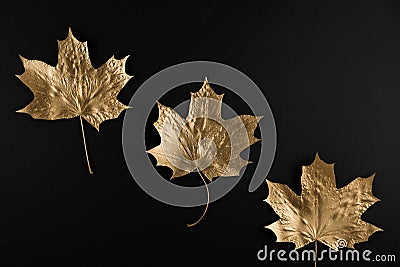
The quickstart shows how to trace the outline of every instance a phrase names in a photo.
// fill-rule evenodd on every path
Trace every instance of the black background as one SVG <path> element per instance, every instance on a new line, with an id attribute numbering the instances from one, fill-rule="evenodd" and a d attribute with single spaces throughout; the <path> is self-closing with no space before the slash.
<path id="1" fill-rule="evenodd" d="M 124 160 L 121 143 L 122 114 L 119 118 L 102 124 L 99 132 L 85 124 L 89 152 L 95 175 L 90 176 L 87 171 L 78 119 L 51 121 L 34 120 L 29 115 L 14 113 L 31 101 L 33 95 L 14 75 L 24 72 L 18 54 L 54 65 L 57 59 L 57 39 L 65 39 L 69 25 L 79 40 L 88 42 L 92 63 L 96 68 L 113 55 L 119 58 L 130 54 L 126 69 L 128 74 L 135 75 L 118 96 L 120 101 L 127 104 L 137 88 L 152 75 L 166 67 L 186 61 L 207 60 L 228 64 L 247 74 L 263 91 L 274 113 L 278 136 L 276 157 L 268 179 L 288 184 L 295 192 L 300 193 L 301 165 L 310 165 L 317 151 L 326 162 L 336 162 L 337 185 L 341 187 L 356 177 L 377 173 L 374 184 L 374 194 L 382 200 L 367 211 L 362 218 L 386 230 L 371 236 L 369 242 L 356 245 L 357 249 L 369 249 L 376 253 L 397 254 L 399 241 L 398 210 L 400 181 L 399 168 L 400 128 L 400 3 L 396 1 L 267 1 L 261 6 L 248 6 L 246 2 L 239 6 L 211 7 L 199 2 L 192 6 L 141 8 L 134 2 L 112 1 L 90 5 L 83 2 L 25 3 L 18 1 L 0 2 L 0 25 L 1 146 L 0 203 L 0 266 L 151 266 L 172 264 L 176 266 L 219 265 L 266 265 L 270 262 L 257 262 L 256 253 L 266 244 L 271 249 L 293 249 L 293 244 L 275 242 L 275 234 L 262 228 L 279 218 L 263 200 L 268 194 L 265 185 L 250 195 L 247 190 L 254 165 L 248 167 L 242 180 L 227 196 L 211 205 L 205 219 L 196 227 L 189 229 L 184 225 L 197 219 L 204 207 L 182 208 L 170 206 L 157 201 L 140 189 L 131 177 Z M 182 88 L 181 94 L 172 93 L 163 97 L 163 103 L 170 106 L 188 98 L 187 92 L 197 90 L 198 84 Z M 157 112 L 152 112 L 149 121 L 147 145 L 151 147 L 160 141 L 151 124 L 157 117 Z M 215 88 L 218 93 L 225 92 L 227 104 L 237 108 L 238 113 L 246 110 L 246 106 L 222 88 Z M 349 266 L 355 263 L 333 263 L 326 261 L 319 266 Z M 309 263 L 285 262 L 279 266 L 313 266 Z M 252 149 L 251 159 L 257 160 L 257 148 L 256 144 Z M 170 174 L 167 168 L 158 168 L 167 178 Z M 366 265 L 395 265 L 372 262 Z M 195 177 L 187 177 L 187 181 L 197 181 Z"/>

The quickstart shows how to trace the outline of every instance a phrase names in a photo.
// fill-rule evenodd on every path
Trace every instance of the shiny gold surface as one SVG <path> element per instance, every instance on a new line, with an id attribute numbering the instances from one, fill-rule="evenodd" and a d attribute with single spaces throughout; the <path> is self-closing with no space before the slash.
<path id="1" fill-rule="evenodd" d="M 222 119 L 221 114 L 221 107 L 223 95 L 217 95 L 212 89 L 206 79 L 200 91 L 191 94 L 191 99 L 188 116 L 184 119 L 172 109 L 159 103 L 158 102 L 159 114 L 159 118 L 154 124 L 161 137 L 161 144 L 147 152 L 151 154 L 157 159 L 157 165 L 167 166 L 173 170 L 172 178 L 183 176 L 192 171 L 200 170 L 209 181 L 220 176 L 238 176 L 241 168 L 249 163 L 240 157 L 240 152 L 260 139 L 254 138 L 254 132 L 261 117 L 246 115 L 239 116 L 226 120 Z"/>
<path id="2" fill-rule="evenodd" d="M 265 201 L 271 205 L 271 206 L 281 219 L 265 227 L 272 230 L 276 234 L 278 242 L 294 242 L 296 249 L 300 248 L 312 242 L 319 241 L 332 248 L 337 250 L 339 246 L 344 244 L 349 248 L 354 248 L 354 244 L 367 241 L 370 235 L 377 231 L 382 231 L 381 229 L 373 225 L 362 220 L 361 215 L 371 206 L 379 200 L 372 193 L 372 185 L 374 174 L 367 178 L 357 178 L 347 185 L 339 189 L 336 188 L 336 184 L 334 170 L 334 164 L 328 164 L 322 161 L 317 154 L 313 163 L 308 166 L 303 166 L 301 180 L 302 190 L 300 196 L 296 194 L 286 185 L 272 182 L 267 180 L 269 191 L 268 197 Z"/>
<path id="3" fill-rule="evenodd" d="M 84 119 L 98 130 L 101 123 L 106 120 L 117 118 L 122 111 L 129 107 L 119 102 L 116 98 L 119 92 L 131 77 L 125 73 L 125 63 L 128 57 L 118 60 L 113 57 L 96 70 L 91 64 L 88 52 L 87 43 L 78 41 L 72 34 L 70 29 L 67 38 L 62 41 L 58 41 L 58 62 L 55 68 L 43 62 L 35 60 L 29 60 L 20 56 L 25 69 L 24 73 L 16 76 L 34 93 L 34 100 L 18 112 L 27 113 L 36 119 L 52 120 L 73 118 L 78 116 Z"/>
<path id="4" fill-rule="evenodd" d="M 188 115 L 185 120 L 173 109 L 158 103 L 159 117 L 154 125 L 161 137 L 161 144 L 149 150 L 148 153 L 152 154 L 157 160 L 157 165 L 167 166 L 173 170 L 171 179 L 183 176 L 193 171 L 197 171 L 206 187 L 208 200 L 204 211 L 200 218 L 194 223 L 186 225 L 189 227 L 196 225 L 204 216 L 208 208 L 209 194 L 206 179 L 210 181 L 219 176 L 238 176 L 241 168 L 249 163 L 240 157 L 240 152 L 260 139 L 254 138 L 254 132 L 261 117 L 246 115 L 237 116 L 233 118 L 225 120 L 221 118 L 221 108 L 223 95 L 218 95 L 214 92 L 206 79 L 203 85 L 199 91 L 195 93 L 191 93 L 191 98 Z"/>

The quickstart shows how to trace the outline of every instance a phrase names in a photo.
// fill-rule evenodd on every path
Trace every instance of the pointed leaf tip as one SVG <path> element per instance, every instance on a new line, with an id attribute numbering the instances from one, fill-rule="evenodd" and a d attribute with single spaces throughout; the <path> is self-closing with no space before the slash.
<path id="1" fill-rule="evenodd" d="M 75 38 L 73 34 L 71 26 L 70 28 L 69 26 L 68 31 L 67 37 L 69 37 L 72 38 L 70 37 Z"/>
<path id="2" fill-rule="evenodd" d="M 27 59 L 20 54 L 18 54 L 19 57 L 23 64 L 24 64 L 29 60 Z"/>

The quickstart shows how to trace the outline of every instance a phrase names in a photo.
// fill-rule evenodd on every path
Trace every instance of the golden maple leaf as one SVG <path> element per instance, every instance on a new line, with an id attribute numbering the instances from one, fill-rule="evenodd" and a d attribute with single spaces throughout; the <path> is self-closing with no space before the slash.
<path id="1" fill-rule="evenodd" d="M 295 244 L 295 248 L 298 249 L 310 243 L 319 241 L 333 249 L 337 250 L 344 245 L 349 248 L 354 248 L 354 244 L 367 241 L 370 235 L 377 231 L 383 230 L 361 219 L 361 215 L 371 206 L 379 200 L 372 193 L 372 185 L 374 174 L 367 178 L 357 178 L 347 185 L 339 189 L 336 188 L 334 169 L 334 164 L 328 164 L 322 161 L 317 154 L 313 163 L 302 168 L 301 184 L 302 190 L 300 196 L 296 194 L 286 185 L 272 182 L 267 180 L 269 191 L 268 197 L 265 201 L 271 206 L 281 219 L 265 227 L 272 230 L 277 235 L 277 242 L 291 242 Z"/>
<path id="2" fill-rule="evenodd" d="M 128 57 L 118 60 L 113 57 L 96 70 L 91 64 L 88 52 L 87 42 L 81 42 L 77 40 L 70 30 L 66 39 L 58 42 L 58 62 L 55 68 L 43 62 L 35 60 L 29 60 L 20 56 L 25 69 L 24 73 L 17 76 L 24 84 L 30 88 L 34 95 L 34 100 L 24 108 L 16 112 L 28 113 L 35 119 L 55 120 L 60 119 L 68 119 L 80 116 L 80 120 L 89 172 L 92 173 L 87 152 L 82 119 L 83 118 L 98 130 L 101 123 L 106 120 L 117 118 L 122 111 L 129 107 L 119 102 L 116 97 L 122 88 L 132 76 L 125 73 L 125 64 Z"/>
<path id="3" fill-rule="evenodd" d="M 207 184 L 201 173 L 210 181 L 219 176 L 238 176 L 241 168 L 250 163 L 240 157 L 240 152 L 260 140 L 254 137 L 254 132 L 261 117 L 249 115 L 241 115 L 225 120 L 221 117 L 221 109 L 223 94 L 219 95 L 214 92 L 206 79 L 199 91 L 191 94 L 191 98 L 188 115 L 185 120 L 173 109 L 158 103 L 159 117 L 154 125 L 161 137 L 161 144 L 149 150 L 148 153 L 152 154 L 157 160 L 157 164 L 171 168 L 173 172 L 171 179 L 183 176 L 193 171 L 197 171 L 206 186 L 208 199 L 209 195 Z M 207 209 L 208 203 L 203 215 L 196 223 L 187 226 L 195 225 L 204 215 Z"/>

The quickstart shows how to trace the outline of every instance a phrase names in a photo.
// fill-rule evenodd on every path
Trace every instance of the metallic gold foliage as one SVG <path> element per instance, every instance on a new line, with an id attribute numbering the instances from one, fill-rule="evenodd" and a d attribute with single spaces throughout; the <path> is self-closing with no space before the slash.
<path id="1" fill-rule="evenodd" d="M 158 102 L 159 116 L 158 120 L 154 124 L 161 137 L 161 144 L 147 152 L 151 154 L 157 159 L 157 164 L 171 168 L 173 172 L 171 179 L 185 175 L 193 171 L 199 170 L 206 176 L 209 181 L 220 176 L 238 176 L 241 168 L 249 163 L 240 157 L 240 152 L 260 139 L 254 138 L 254 132 L 261 117 L 246 115 L 239 116 L 226 120 L 221 117 L 221 108 L 223 95 L 217 95 L 212 89 L 206 79 L 199 92 L 191 93 L 191 101 L 187 118 L 183 119 L 179 114 L 172 109 L 159 103 Z"/>
<path id="2" fill-rule="evenodd" d="M 106 120 L 117 118 L 122 111 L 129 107 L 119 102 L 116 97 L 124 85 L 127 83 L 131 76 L 125 73 L 125 64 L 128 57 L 118 60 L 113 57 L 96 70 L 92 65 L 89 57 L 87 43 L 78 41 L 69 29 L 68 37 L 62 41 L 58 41 L 58 64 L 54 67 L 43 62 L 35 60 L 29 60 L 20 56 L 25 69 L 24 73 L 16 76 L 34 93 L 34 100 L 18 112 L 27 113 L 36 119 L 54 120 L 61 119 L 68 119 L 80 116 L 82 130 L 83 132 L 82 119 L 83 118 L 98 130 L 101 123 Z"/>
<path id="3" fill-rule="evenodd" d="M 261 117 L 246 115 L 237 116 L 226 120 L 221 117 L 221 108 L 223 95 L 218 95 L 214 92 L 206 79 L 203 85 L 199 91 L 191 94 L 188 116 L 184 119 L 176 112 L 172 109 L 159 103 L 158 102 L 159 117 L 154 125 L 161 137 L 161 144 L 149 150 L 148 153 L 152 154 L 157 160 L 157 165 L 168 166 L 172 171 L 172 178 L 180 177 L 196 170 L 206 186 L 208 201 L 209 195 L 207 184 L 202 174 L 210 181 L 219 176 L 238 176 L 241 168 L 250 163 L 241 158 L 240 154 L 243 150 L 259 140 L 254 137 L 254 132 Z M 187 226 L 192 226 L 198 223 L 203 217 L 207 210 L 209 200 L 202 216 L 194 223 Z"/>
<path id="4" fill-rule="evenodd" d="M 382 231 L 381 229 L 373 225 L 362 220 L 361 215 L 371 206 L 379 200 L 372 193 L 372 185 L 374 174 L 367 178 L 357 178 L 347 185 L 339 189 L 336 188 L 336 184 L 334 170 L 334 164 L 328 164 L 322 161 L 317 154 L 313 163 L 308 166 L 303 166 L 301 180 L 302 191 L 300 196 L 296 194 L 286 185 L 272 182 L 267 180 L 269 190 L 269 194 L 266 200 L 281 219 L 265 227 L 270 229 L 276 234 L 278 242 L 294 242 L 296 250 L 310 243 L 319 241 L 333 249 L 337 249 L 344 244 L 350 248 L 354 248 L 354 244 L 367 241 L 370 235 L 377 231 Z"/>

